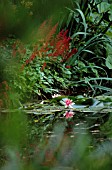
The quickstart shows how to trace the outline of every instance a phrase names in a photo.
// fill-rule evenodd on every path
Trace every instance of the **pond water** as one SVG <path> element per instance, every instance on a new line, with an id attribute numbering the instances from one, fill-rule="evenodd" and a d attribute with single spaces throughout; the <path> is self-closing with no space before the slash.
<path id="1" fill-rule="evenodd" d="M 38 127 L 43 127 L 43 133 L 48 137 L 55 136 L 53 129 L 55 123 L 62 123 L 65 127 L 65 132 L 71 136 L 72 138 L 77 134 L 75 133 L 79 133 L 79 129 L 85 129 L 87 133 L 89 132 L 92 136 L 96 143 L 101 142 L 108 138 L 111 133 L 110 129 L 110 133 L 109 130 L 112 126 L 111 120 L 112 120 L 111 116 L 112 112 L 112 96 L 99 96 L 93 99 L 94 98 L 85 98 L 81 96 L 77 98 L 73 96 L 69 98 L 74 102 L 74 104 L 72 108 L 67 107 L 66 109 L 63 102 L 67 97 L 63 96 L 65 97 L 58 97 L 54 99 L 40 102 L 35 101 L 31 103 L 24 104 L 23 106 L 23 110 L 28 114 L 30 119 L 32 119 L 32 123 L 35 127 L 40 128 Z M 64 113 L 68 111 L 73 111 L 74 114 L 72 118 L 68 119 L 64 116 Z M 35 132 L 36 134 L 36 129 Z"/>
<path id="2" fill-rule="evenodd" d="M 60 168 L 63 169 L 70 168 L 74 170 L 83 165 L 87 166 L 88 162 L 90 162 L 89 166 L 91 166 L 91 161 L 94 167 L 94 160 L 96 160 L 96 165 L 99 166 L 101 160 L 105 160 L 104 163 L 105 166 L 105 162 L 110 164 L 108 158 L 108 154 L 111 160 L 112 136 L 112 101 L 110 96 L 102 99 L 96 98 L 95 99 L 89 98 L 85 98 L 79 97 L 77 98 L 65 96 L 49 100 L 41 101 L 35 101 L 23 104 L 20 108 L 8 110 L 5 109 L 1 111 L 1 114 L 6 113 L 12 113 L 16 114 L 18 111 L 27 117 L 28 134 L 27 135 L 28 139 L 27 144 L 21 151 L 20 156 L 22 160 L 26 162 L 29 168 L 29 161 L 35 165 L 49 166 L 53 166 L 53 170 L 55 169 L 59 170 Z M 66 107 L 64 101 L 66 101 L 66 97 L 73 101 L 72 108 Z M 70 111 L 74 113 L 71 118 L 67 118 L 64 114 Z M 4 151 L 3 154 L 3 162 L 5 158 L 7 161 L 7 157 L 4 157 Z M 82 157 L 84 159 L 86 156 L 86 160 L 82 161 Z M 92 169 L 96 170 L 96 166 Z M 12 126 L 12 131 L 14 128 L 12 124 Z M 80 160 L 82 163 L 79 165 Z M 105 159 L 105 155 L 107 155 Z"/>

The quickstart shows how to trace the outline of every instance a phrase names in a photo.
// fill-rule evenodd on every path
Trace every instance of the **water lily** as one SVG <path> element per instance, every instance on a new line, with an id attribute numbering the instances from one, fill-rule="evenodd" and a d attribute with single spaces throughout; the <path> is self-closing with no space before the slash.
<path id="1" fill-rule="evenodd" d="M 65 102 L 65 108 L 70 107 L 68 108 L 73 108 L 73 104 L 74 104 L 72 100 L 68 99 L 66 99 Z"/>
<path id="2" fill-rule="evenodd" d="M 66 111 L 64 114 L 64 116 L 67 118 L 65 119 L 72 118 L 74 114 L 74 112 L 73 111 Z"/>

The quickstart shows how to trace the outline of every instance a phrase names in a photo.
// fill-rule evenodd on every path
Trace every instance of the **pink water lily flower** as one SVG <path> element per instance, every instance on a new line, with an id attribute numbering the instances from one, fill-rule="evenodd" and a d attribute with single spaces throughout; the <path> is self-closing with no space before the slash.
<path id="1" fill-rule="evenodd" d="M 65 119 L 72 118 L 74 114 L 74 112 L 73 111 L 66 111 L 64 114 L 64 116 L 67 118 Z"/>
<path id="2" fill-rule="evenodd" d="M 67 108 L 68 107 L 73 108 L 72 105 L 74 104 L 72 100 L 68 99 L 66 99 L 65 102 L 65 107 Z"/>

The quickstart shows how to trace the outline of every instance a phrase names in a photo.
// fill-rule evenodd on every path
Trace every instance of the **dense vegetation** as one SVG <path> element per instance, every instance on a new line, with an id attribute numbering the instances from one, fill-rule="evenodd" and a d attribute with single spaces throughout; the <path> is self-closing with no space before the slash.
<path id="1" fill-rule="evenodd" d="M 101 169 L 111 169 L 112 127 L 112 49 L 112 0 L 86 0 L 58 1 L 52 0 L 52 2 L 46 0 L 42 1 L 34 0 L 3 0 L 0 5 L 0 51 L 1 55 L 0 60 L 0 132 L 1 139 L 0 144 L 0 161 L 2 170 L 9 169 L 26 169 L 30 170 L 41 169 L 60 169 L 64 168 L 73 169 L 88 169 L 92 170 Z"/>

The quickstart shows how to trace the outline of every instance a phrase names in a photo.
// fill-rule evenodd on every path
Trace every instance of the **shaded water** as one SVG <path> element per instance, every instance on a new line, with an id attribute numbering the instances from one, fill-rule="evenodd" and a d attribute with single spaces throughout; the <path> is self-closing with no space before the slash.
<path id="1" fill-rule="evenodd" d="M 52 102 L 48 101 L 44 101 L 44 105 L 39 101 L 33 101 L 35 102 L 26 103 L 18 109 L 8 110 L 2 110 L 0 114 L 4 114 L 9 112 L 15 113 L 19 110 L 23 114 L 27 116 L 27 121 L 28 121 L 27 125 L 29 129 L 27 133 L 28 138 L 27 145 L 23 147 L 20 154 L 21 158 L 28 164 L 30 161 L 37 164 L 41 164 L 43 166 L 58 166 L 57 170 L 65 168 L 72 169 L 77 169 L 78 164 L 76 168 L 72 168 L 72 159 L 73 157 L 76 164 L 78 160 L 79 162 L 81 158 L 86 156 L 85 149 L 87 147 L 89 151 L 92 150 L 100 144 L 103 144 L 108 141 L 112 141 L 112 115 L 111 117 L 112 110 L 111 105 L 107 106 L 99 107 L 93 103 L 95 107 L 90 107 L 88 106 L 83 108 L 83 107 L 78 108 L 78 103 L 76 107 L 71 108 L 66 108 L 59 103 Z M 67 119 L 64 115 L 64 113 L 69 110 L 73 110 L 74 114 L 73 118 Z M 2 159 L 7 159 L 3 153 Z M 37 163 L 37 156 L 40 162 Z M 78 155 L 81 151 L 81 156 Z M 109 145 L 112 146 L 112 144 Z"/>
<path id="2" fill-rule="evenodd" d="M 43 134 L 45 134 L 47 138 L 55 136 L 54 132 L 52 131 L 55 123 L 59 122 L 64 124 L 65 128 L 65 133 L 70 135 L 71 138 L 75 137 L 76 134 L 79 133 L 79 129 L 85 129 L 87 133 L 89 132 L 92 136 L 93 140 L 97 143 L 97 142 L 101 142 L 108 138 L 109 130 L 107 133 L 107 129 L 111 126 L 111 120 L 109 120 L 112 112 L 112 104 L 110 100 L 108 101 L 106 97 L 106 101 L 107 105 L 106 106 L 104 101 L 102 101 L 98 102 L 98 100 L 94 100 L 96 101 L 90 106 L 88 106 L 87 100 L 86 98 L 86 103 L 85 107 L 81 107 L 83 106 L 80 101 L 80 105 L 75 104 L 75 106 L 71 109 L 61 105 L 54 102 L 44 101 L 44 104 L 38 103 L 37 102 L 29 103 L 25 104 L 23 107 L 24 112 L 27 113 L 29 118 L 32 119 L 32 124 L 36 124 L 34 126 L 38 128 L 39 127 L 43 127 Z M 71 110 L 75 113 L 72 119 L 66 119 L 64 116 L 64 112 Z"/>

